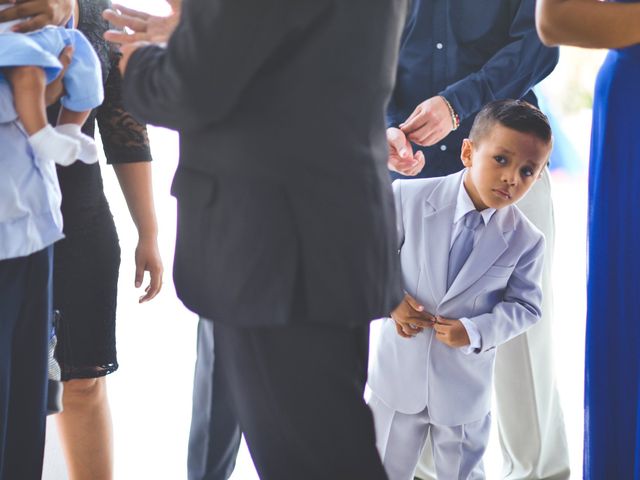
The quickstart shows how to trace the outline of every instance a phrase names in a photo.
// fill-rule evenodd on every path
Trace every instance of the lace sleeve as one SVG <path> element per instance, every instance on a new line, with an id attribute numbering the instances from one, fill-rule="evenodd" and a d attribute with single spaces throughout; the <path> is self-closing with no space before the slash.
<path id="1" fill-rule="evenodd" d="M 105 83 L 105 98 L 103 103 L 97 110 L 97 120 L 106 157 L 108 163 L 127 163 L 145 161 L 151 161 L 151 156 L 146 127 L 131 116 L 124 108 L 122 104 L 122 78 L 117 66 L 119 58 L 119 53 L 112 49 L 111 56 L 111 67 Z"/>

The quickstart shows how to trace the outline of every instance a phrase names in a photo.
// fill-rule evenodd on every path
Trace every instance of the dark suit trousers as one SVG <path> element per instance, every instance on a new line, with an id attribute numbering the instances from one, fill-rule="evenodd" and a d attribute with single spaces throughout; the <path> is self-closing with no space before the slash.
<path id="1" fill-rule="evenodd" d="M 383 480 L 387 478 L 375 446 L 375 436 L 371 412 L 363 399 L 368 357 L 368 326 L 356 327 L 303 324 L 271 327 L 234 327 L 216 322 L 216 361 L 222 373 L 255 464 L 262 480 L 314 479 L 331 480 Z"/>
<path id="2" fill-rule="evenodd" d="M 52 284 L 52 248 L 48 247 L 29 256 L 0 261 L 0 480 L 37 480 L 41 478 L 45 434 L 48 344 L 52 306 L 51 292 Z"/>
<path id="3" fill-rule="evenodd" d="M 188 480 L 227 480 L 233 471 L 241 438 L 241 432 L 232 407 L 228 389 L 224 386 L 219 364 L 216 358 L 216 351 L 214 337 L 214 322 L 201 317 L 198 326 L 197 357 L 194 380 L 192 418 L 189 441 L 188 458 Z"/>

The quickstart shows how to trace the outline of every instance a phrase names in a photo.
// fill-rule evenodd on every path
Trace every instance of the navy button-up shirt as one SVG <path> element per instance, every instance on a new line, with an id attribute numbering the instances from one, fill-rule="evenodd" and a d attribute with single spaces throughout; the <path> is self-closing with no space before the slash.
<path id="1" fill-rule="evenodd" d="M 387 121 L 389 126 L 396 126 L 407 118 L 422 101 L 440 94 L 449 101 L 462 121 L 460 128 L 432 147 L 422 148 L 426 157 L 426 165 L 419 177 L 427 177 L 444 175 L 461 170 L 460 149 L 463 139 L 467 137 L 476 113 L 487 103 L 493 100 L 508 98 L 523 98 L 532 103 L 537 103 L 531 88 L 550 73 L 558 62 L 558 49 L 545 47 L 540 41 L 535 28 L 535 0 L 414 0 L 402 38 L 395 90 L 388 108 Z"/>

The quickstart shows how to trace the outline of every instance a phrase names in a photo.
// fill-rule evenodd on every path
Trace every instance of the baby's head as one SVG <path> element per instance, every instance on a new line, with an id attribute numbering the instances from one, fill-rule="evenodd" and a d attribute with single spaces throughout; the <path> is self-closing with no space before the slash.
<path id="1" fill-rule="evenodd" d="M 514 203 L 521 199 L 541 175 L 550 155 L 553 141 L 551 129 L 547 117 L 537 108 L 522 100 L 501 100 L 488 103 L 476 116 L 468 139 L 464 140 L 461 152 L 461 160 L 468 170 L 465 175 L 464 184 L 467 191 L 477 209 L 500 208 Z"/>

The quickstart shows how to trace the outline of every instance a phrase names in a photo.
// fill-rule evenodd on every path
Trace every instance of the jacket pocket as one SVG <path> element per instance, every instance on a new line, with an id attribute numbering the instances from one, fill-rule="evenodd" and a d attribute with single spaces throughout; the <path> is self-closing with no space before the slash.
<path id="1" fill-rule="evenodd" d="M 182 167 L 178 167 L 171 185 L 170 193 L 180 201 L 190 206 L 201 206 L 203 207 L 211 205 L 214 201 L 217 188 L 216 179 L 213 177 L 204 173 Z"/>
<path id="2" fill-rule="evenodd" d="M 484 275 L 492 277 L 506 277 L 510 275 L 513 271 L 515 265 L 508 266 L 494 265 L 488 269 L 484 274 Z"/>

